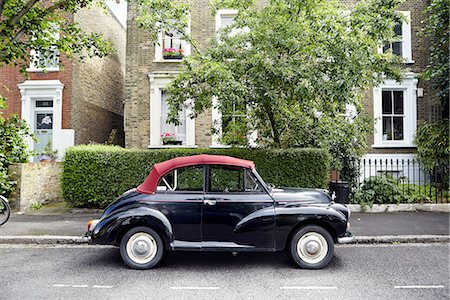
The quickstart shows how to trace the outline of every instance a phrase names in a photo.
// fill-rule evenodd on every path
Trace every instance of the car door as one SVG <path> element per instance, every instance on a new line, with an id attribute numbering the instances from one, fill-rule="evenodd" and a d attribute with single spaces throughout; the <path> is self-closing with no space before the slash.
<path id="1" fill-rule="evenodd" d="M 197 166 L 192 166 L 175 169 L 163 176 L 158 183 L 156 194 L 158 201 L 156 201 L 158 208 L 167 218 L 172 226 L 174 242 L 174 249 L 201 249 L 201 215 L 204 193 L 204 186 L 205 168 L 202 164 Z"/>
<path id="2" fill-rule="evenodd" d="M 206 181 L 206 192 L 204 196 L 202 218 L 202 249 L 209 250 L 228 248 L 232 249 L 273 251 L 274 247 L 275 221 L 275 213 L 273 200 L 250 170 L 240 167 L 217 165 L 207 166 Z"/>

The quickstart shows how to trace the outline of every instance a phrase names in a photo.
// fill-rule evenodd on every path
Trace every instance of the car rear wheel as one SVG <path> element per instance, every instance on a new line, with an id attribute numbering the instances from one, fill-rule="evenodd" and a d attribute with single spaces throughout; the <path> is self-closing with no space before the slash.
<path id="1" fill-rule="evenodd" d="M 134 269 L 149 269 L 155 267 L 162 259 L 164 250 L 161 238 L 155 231 L 147 227 L 136 227 L 127 232 L 121 240 L 120 251 L 122 258 L 128 266 Z"/>
<path id="2" fill-rule="evenodd" d="M 334 250 L 334 242 L 329 232 L 320 226 L 309 225 L 299 228 L 291 239 L 290 248 L 290 252 L 293 259 L 300 267 L 308 269 L 320 269 L 326 267 L 330 262 L 333 256 Z"/>

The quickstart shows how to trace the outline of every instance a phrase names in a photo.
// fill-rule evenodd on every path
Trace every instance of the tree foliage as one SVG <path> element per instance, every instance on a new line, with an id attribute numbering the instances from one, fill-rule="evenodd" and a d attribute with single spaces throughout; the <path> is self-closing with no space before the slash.
<path id="1" fill-rule="evenodd" d="M 423 33 L 430 39 L 430 57 L 429 64 L 425 73 L 423 74 L 425 79 L 431 80 L 435 91 L 435 95 L 440 101 L 443 109 L 442 113 L 443 117 L 448 119 L 449 113 L 449 80 L 449 53 L 450 49 L 449 38 L 450 33 L 449 22 L 449 0 L 431 0 L 430 4 L 427 8 L 427 17 L 425 21 L 425 27 Z"/>
<path id="2" fill-rule="evenodd" d="M 0 115 L 0 195 L 7 195 L 13 190 L 13 183 L 8 176 L 8 165 L 15 163 L 26 162 L 29 154 L 24 139 L 24 137 L 31 134 L 28 126 L 25 121 L 21 120 L 18 116 L 14 115 L 6 119 Z"/>
<path id="3" fill-rule="evenodd" d="M 41 52 L 40 59 L 44 60 L 52 55 L 49 49 L 56 48 L 59 53 L 63 53 L 68 57 L 75 57 L 81 60 L 87 57 L 97 56 L 102 57 L 113 51 L 112 45 L 97 33 L 87 33 L 82 31 L 78 24 L 74 22 L 72 14 L 83 8 L 95 5 L 94 0 L 0 0 L 0 67 L 7 65 L 19 66 L 22 72 L 29 64 L 30 49 Z M 25 121 L 14 115 L 5 119 L 1 111 L 6 107 L 6 99 L 0 95 L 0 194 L 5 195 L 12 191 L 13 184 L 10 180 L 7 173 L 8 166 L 13 163 L 26 162 L 29 155 L 24 137 L 32 135 Z"/>
<path id="4" fill-rule="evenodd" d="M 198 51 L 184 59 L 180 72 L 169 87 L 170 96 L 168 102 L 170 108 L 169 121 L 177 124 L 178 112 L 185 107 L 191 108 L 192 118 L 211 108 L 213 96 L 218 99 L 216 108 L 220 110 L 233 103 L 240 107 L 247 107 L 250 120 L 247 131 L 258 130 L 258 142 L 260 146 L 274 147 L 319 146 L 329 149 L 336 158 L 333 168 L 343 168 L 345 161 L 341 157 L 351 158 L 359 155 L 366 146 L 366 130 L 373 127 L 362 112 L 363 93 L 369 87 L 378 84 L 386 78 L 400 79 L 401 75 L 399 66 L 402 60 L 390 52 L 379 53 L 378 48 L 395 39 L 394 26 L 404 17 L 394 11 L 401 0 L 364 0 L 349 10 L 336 0 L 270 0 L 264 5 L 256 5 L 252 0 L 212 0 L 213 11 L 222 8 L 237 8 L 238 13 L 233 24 L 219 31 L 205 51 Z M 343 116 L 347 104 L 354 104 L 358 113 L 351 122 Z M 179 31 L 188 28 L 186 24 L 178 24 Z M 322 116 L 318 120 L 317 112 Z"/>
<path id="5" fill-rule="evenodd" d="M 79 26 L 73 20 L 72 14 L 83 8 L 91 6 L 95 4 L 94 0 L 0 0 L 0 62 L 2 65 L 7 64 L 12 64 L 24 67 L 27 63 L 29 56 L 29 49 L 40 51 L 44 57 L 48 49 L 53 46 L 57 48 L 60 53 L 64 53 L 70 57 L 75 55 L 81 59 L 94 56 L 104 56 L 113 51 L 110 43 L 97 33 L 87 33 L 81 30 Z M 59 36 L 55 34 L 55 30 L 59 31 Z"/>
<path id="6" fill-rule="evenodd" d="M 418 129 L 414 141 L 417 146 L 417 156 L 424 164 L 429 169 L 431 169 L 434 163 L 440 161 L 448 161 L 450 153 L 449 134 L 449 125 L 448 120 L 443 120 L 438 122 L 424 123 Z"/>

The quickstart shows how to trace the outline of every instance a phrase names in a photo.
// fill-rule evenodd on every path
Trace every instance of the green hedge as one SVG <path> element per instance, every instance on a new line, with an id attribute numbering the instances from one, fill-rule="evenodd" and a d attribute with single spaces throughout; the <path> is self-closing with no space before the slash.
<path id="1" fill-rule="evenodd" d="M 65 200 L 73 207 L 105 207 L 117 197 L 129 189 L 138 186 L 146 177 L 155 163 L 167 160 L 174 157 L 200 154 L 204 153 L 208 154 L 227 155 L 251 160 L 255 162 L 257 170 L 266 182 L 275 186 L 321 188 L 327 188 L 329 165 L 329 155 L 327 151 L 319 149 L 291 149 L 277 150 L 273 149 L 253 150 L 236 148 L 224 149 L 171 149 L 151 150 L 125 149 L 113 146 L 95 145 L 83 145 L 70 148 L 66 152 L 63 166 L 62 187 Z"/>

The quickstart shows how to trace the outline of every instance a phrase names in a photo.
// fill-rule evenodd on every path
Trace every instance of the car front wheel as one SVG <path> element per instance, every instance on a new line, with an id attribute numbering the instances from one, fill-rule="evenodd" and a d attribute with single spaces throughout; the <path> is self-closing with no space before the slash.
<path id="1" fill-rule="evenodd" d="M 162 259 L 164 250 L 161 238 L 153 229 L 145 227 L 136 227 L 127 232 L 121 240 L 120 251 L 122 258 L 128 266 L 134 269 L 149 269 L 155 267 Z"/>
<path id="2" fill-rule="evenodd" d="M 329 232 L 320 226 L 309 225 L 299 228 L 291 239 L 290 248 L 290 252 L 293 259 L 300 267 L 307 269 L 320 269 L 326 267 L 330 262 L 333 256 L 334 250 L 334 242 Z"/>

